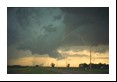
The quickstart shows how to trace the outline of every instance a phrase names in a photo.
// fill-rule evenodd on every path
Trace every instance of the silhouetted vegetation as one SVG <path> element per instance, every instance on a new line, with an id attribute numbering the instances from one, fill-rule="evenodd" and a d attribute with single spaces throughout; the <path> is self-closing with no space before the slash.
<path id="1" fill-rule="evenodd" d="M 107 64 L 103 64 L 101 63 L 97 64 L 91 63 L 91 68 L 98 69 L 109 69 L 109 65 Z M 79 64 L 79 68 L 86 68 L 84 69 L 89 68 L 90 64 L 82 63 L 83 64 Z"/>
<path id="2" fill-rule="evenodd" d="M 55 64 L 53 63 L 51 63 L 51 67 L 55 67 Z"/>
<path id="3" fill-rule="evenodd" d="M 35 65 L 35 67 L 39 67 L 39 65 Z"/>
<path id="4" fill-rule="evenodd" d="M 20 68 L 18 67 L 22 68 L 20 67 L 26 67 L 28 66 L 24 66 L 16 65 L 10 65 L 6 67 L 13 67 Z"/>
<path id="5" fill-rule="evenodd" d="M 70 67 L 70 64 L 67 64 L 67 67 Z"/>

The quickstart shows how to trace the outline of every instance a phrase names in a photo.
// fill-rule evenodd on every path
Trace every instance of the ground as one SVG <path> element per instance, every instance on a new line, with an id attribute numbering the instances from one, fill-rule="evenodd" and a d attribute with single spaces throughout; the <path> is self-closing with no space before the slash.
<path id="1" fill-rule="evenodd" d="M 7 73 L 10 74 L 109 74 L 109 69 L 90 69 L 92 70 L 88 69 L 85 69 L 81 68 L 83 69 L 76 67 L 77 68 L 69 67 L 71 68 L 59 67 L 60 68 L 56 67 L 55 68 L 49 67 L 8 67 L 7 69 Z"/>

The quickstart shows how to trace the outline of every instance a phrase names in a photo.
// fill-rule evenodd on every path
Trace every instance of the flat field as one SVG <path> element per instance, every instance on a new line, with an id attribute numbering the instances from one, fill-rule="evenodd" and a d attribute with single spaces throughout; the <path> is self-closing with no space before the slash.
<path id="1" fill-rule="evenodd" d="M 49 67 L 7 67 L 7 74 L 109 74 L 109 69 L 90 69 L 92 70 L 88 69 L 85 69 L 81 68 L 83 69 L 76 67 L 68 67 L 70 68 L 64 67 L 53 67 L 55 68 Z"/>

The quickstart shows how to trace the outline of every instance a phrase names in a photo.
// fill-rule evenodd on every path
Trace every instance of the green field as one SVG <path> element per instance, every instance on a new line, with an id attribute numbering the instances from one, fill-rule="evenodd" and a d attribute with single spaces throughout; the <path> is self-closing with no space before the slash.
<path id="1" fill-rule="evenodd" d="M 90 69 L 92 70 L 88 69 L 83 69 L 76 67 L 77 68 L 72 67 L 68 68 L 64 67 L 54 67 L 56 68 L 48 67 L 8 67 L 7 70 L 7 74 L 109 74 L 109 69 Z"/>

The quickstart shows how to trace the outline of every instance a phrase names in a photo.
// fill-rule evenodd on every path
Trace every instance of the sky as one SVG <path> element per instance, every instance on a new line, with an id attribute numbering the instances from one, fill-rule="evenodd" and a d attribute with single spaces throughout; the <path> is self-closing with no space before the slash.
<path id="1" fill-rule="evenodd" d="M 85 63 L 89 64 L 90 62 L 90 50 L 91 48 L 92 62 L 93 63 L 104 63 L 109 64 L 109 8 L 107 7 L 8 7 L 7 10 L 7 65 L 28 65 L 32 66 L 33 65 L 50 66 L 51 63 L 55 63 L 57 67 L 61 66 L 64 67 L 65 65 L 69 63 L 71 67 L 77 67 L 81 63 Z"/>

